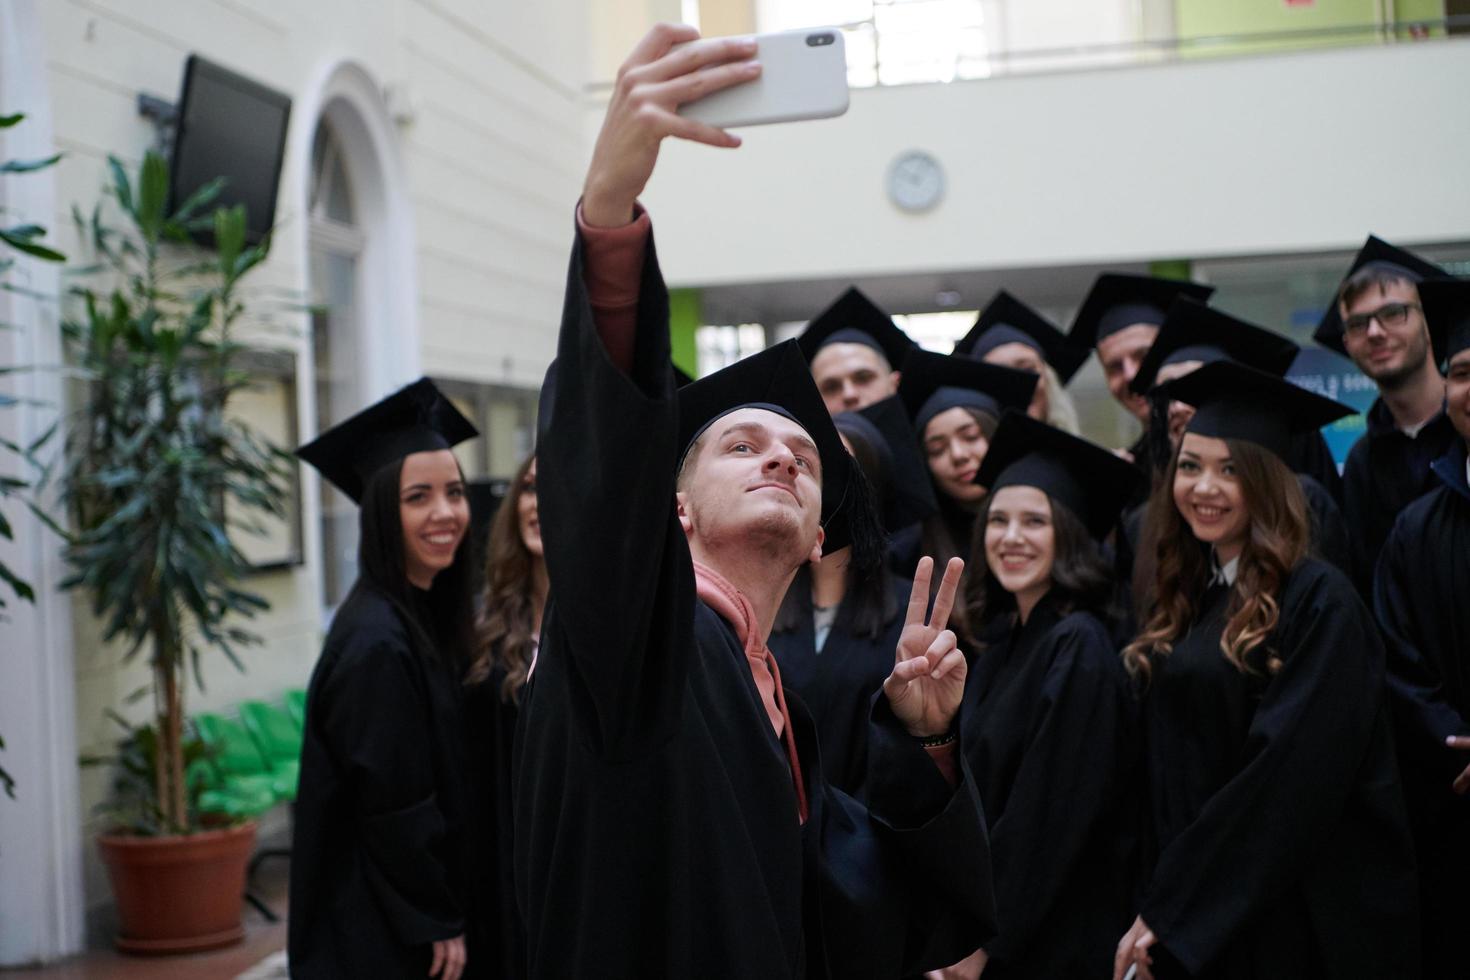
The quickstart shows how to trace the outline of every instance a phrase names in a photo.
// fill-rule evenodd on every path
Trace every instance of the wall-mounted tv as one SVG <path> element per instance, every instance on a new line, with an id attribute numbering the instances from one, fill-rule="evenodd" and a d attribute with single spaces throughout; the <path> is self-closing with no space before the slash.
<path id="1" fill-rule="evenodd" d="M 196 55 L 190 55 L 186 64 L 172 156 L 170 188 L 171 206 L 178 206 L 200 187 L 221 176 L 227 181 L 216 203 L 222 206 L 245 205 L 248 243 L 256 244 L 272 229 L 291 104 L 289 97 Z M 212 244 L 212 230 L 197 235 L 202 244 Z"/>

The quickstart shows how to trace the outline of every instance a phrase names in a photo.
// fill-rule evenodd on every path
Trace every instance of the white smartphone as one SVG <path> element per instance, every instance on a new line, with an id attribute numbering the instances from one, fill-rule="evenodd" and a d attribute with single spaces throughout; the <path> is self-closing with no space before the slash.
<path id="1" fill-rule="evenodd" d="M 678 107 L 679 115 L 723 129 L 839 116 L 846 112 L 849 102 L 843 34 L 838 29 L 820 28 L 756 35 L 757 51 L 755 57 L 763 66 L 759 78 L 712 94 Z"/>

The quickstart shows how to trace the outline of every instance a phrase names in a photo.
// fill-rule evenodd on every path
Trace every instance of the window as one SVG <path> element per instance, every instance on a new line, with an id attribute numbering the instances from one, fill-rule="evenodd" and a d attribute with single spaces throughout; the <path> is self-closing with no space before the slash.
<path id="1" fill-rule="evenodd" d="M 811 0 L 797 4 L 786 0 L 761 0 L 759 7 L 760 30 L 772 31 L 821 26 L 842 26 L 846 45 L 849 83 L 857 87 L 989 77 L 991 41 L 986 9 L 995 7 L 991 0 Z"/>
<path id="2" fill-rule="evenodd" d="M 342 145 L 325 119 L 318 126 L 313 142 L 309 207 L 309 274 L 318 432 L 326 430 L 362 407 L 361 332 L 357 299 L 359 264 L 365 240 L 358 221 L 349 169 Z M 321 530 L 323 549 L 323 604 L 335 609 L 355 579 L 358 538 L 357 508 L 352 501 L 324 479 L 321 484 Z"/>
<path id="3" fill-rule="evenodd" d="M 534 448 L 538 393 L 533 390 L 505 386 L 436 378 L 434 382 L 458 410 L 480 430 L 480 437 L 454 448 L 467 480 L 508 480 Z"/>

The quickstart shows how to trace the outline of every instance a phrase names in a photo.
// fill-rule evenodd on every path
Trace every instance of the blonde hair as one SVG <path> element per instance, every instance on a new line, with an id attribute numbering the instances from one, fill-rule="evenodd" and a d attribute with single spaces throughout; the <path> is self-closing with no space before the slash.
<path id="1" fill-rule="evenodd" d="M 1046 385 L 1047 405 L 1047 423 L 1056 428 L 1073 435 L 1080 435 L 1080 417 L 1073 401 L 1055 370 L 1048 364 L 1043 364 L 1042 384 Z"/>

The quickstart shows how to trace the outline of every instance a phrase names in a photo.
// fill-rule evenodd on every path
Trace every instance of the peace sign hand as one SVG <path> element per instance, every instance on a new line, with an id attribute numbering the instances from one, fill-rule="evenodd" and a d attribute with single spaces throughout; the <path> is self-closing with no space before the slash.
<path id="1" fill-rule="evenodd" d="M 915 738 L 927 738 L 943 735 L 949 732 L 963 695 L 968 665 L 958 647 L 956 633 L 946 628 L 964 566 L 963 559 L 954 558 L 949 561 L 935 599 L 932 614 L 925 620 L 934 562 L 925 556 L 918 564 L 903 629 L 897 646 L 895 667 L 882 686 L 895 716 Z"/>

